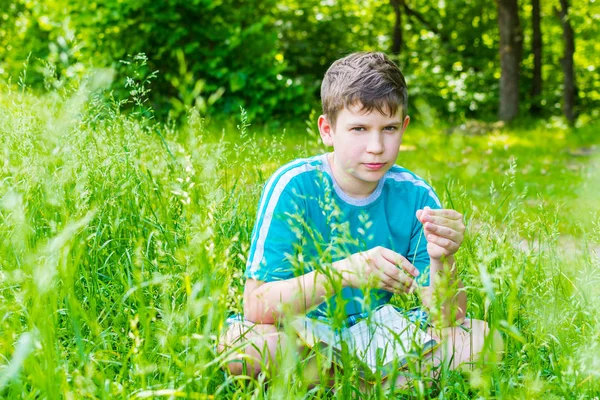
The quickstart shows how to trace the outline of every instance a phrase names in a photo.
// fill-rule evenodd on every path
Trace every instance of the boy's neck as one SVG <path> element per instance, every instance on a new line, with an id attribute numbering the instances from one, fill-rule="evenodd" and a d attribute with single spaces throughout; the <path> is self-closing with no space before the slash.
<path id="1" fill-rule="evenodd" d="M 349 196 L 356 199 L 361 199 L 366 198 L 374 192 L 380 182 L 368 182 L 362 181 L 352 175 L 348 172 L 342 170 L 342 168 L 335 163 L 335 152 L 327 153 L 327 161 L 332 172 L 333 179 L 344 193 Z"/>

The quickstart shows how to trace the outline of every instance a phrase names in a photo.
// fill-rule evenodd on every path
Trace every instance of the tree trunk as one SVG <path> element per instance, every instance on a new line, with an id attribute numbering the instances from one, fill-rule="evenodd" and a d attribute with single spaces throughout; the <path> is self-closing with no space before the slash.
<path id="1" fill-rule="evenodd" d="M 533 79 L 531 93 L 531 114 L 538 115 L 541 113 L 542 108 L 540 103 L 542 91 L 542 38 L 541 31 L 540 0 L 532 0 L 532 26 L 533 34 L 532 43 L 533 63 L 534 61 L 533 70 Z"/>
<path id="2" fill-rule="evenodd" d="M 563 110 L 565 116 L 569 123 L 573 126 L 577 117 L 575 106 L 577 101 L 577 89 L 574 68 L 574 61 L 573 57 L 575 50 L 574 33 L 570 23 L 568 12 L 569 5 L 568 0 L 560 0 L 561 8 L 557 13 L 560 18 L 563 29 L 564 48 L 563 57 L 561 61 L 564 77 Z"/>
<path id="3" fill-rule="evenodd" d="M 499 119 L 503 121 L 509 121 L 517 117 L 519 108 L 519 83 L 520 67 L 522 48 L 522 37 L 519 20 L 517 0 L 497 0 L 498 10 L 498 19 L 500 35 L 500 49 L 499 47 L 501 69 L 500 90 Z"/>
<path id="4" fill-rule="evenodd" d="M 403 3 L 403 0 L 391 0 L 391 4 L 394 10 L 395 16 L 395 23 L 393 33 L 392 54 L 399 55 L 402 49 L 403 45 L 402 17 L 401 10 L 401 3 Z"/>

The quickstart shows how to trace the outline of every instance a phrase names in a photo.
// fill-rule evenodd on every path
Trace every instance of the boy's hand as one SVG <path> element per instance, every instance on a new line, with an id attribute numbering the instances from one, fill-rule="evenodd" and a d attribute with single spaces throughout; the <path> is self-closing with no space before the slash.
<path id="1" fill-rule="evenodd" d="M 434 259 L 440 259 L 455 254 L 458 250 L 462 243 L 464 238 L 465 226 L 463 222 L 463 215 L 454 210 L 448 209 L 431 209 L 425 206 L 425 209 L 416 211 L 416 215 L 418 219 L 423 225 L 424 233 L 428 243 L 427 250 L 430 257 Z"/>
<path id="2" fill-rule="evenodd" d="M 412 277 L 419 276 L 419 271 L 403 256 L 389 249 L 379 246 L 364 252 L 356 253 L 342 260 L 333 263 L 334 268 L 341 274 L 344 286 L 359 288 L 369 285 L 376 288 L 383 289 L 393 293 L 410 292 L 417 286 Z"/>

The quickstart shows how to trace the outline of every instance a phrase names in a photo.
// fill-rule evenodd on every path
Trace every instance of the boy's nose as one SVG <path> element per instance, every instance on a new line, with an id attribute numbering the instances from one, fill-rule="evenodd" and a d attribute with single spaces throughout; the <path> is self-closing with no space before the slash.
<path id="1" fill-rule="evenodd" d="M 378 154 L 382 153 L 384 148 L 382 139 L 380 135 L 374 134 L 375 135 L 371 135 L 367 144 L 367 152 L 371 153 Z"/>

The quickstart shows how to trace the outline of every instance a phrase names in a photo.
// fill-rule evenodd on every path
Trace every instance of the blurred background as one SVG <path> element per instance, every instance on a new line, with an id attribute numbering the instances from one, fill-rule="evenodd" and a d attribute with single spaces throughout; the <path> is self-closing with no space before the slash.
<path id="1" fill-rule="evenodd" d="M 192 106 L 204 115 L 225 119 L 245 108 L 251 120 L 264 122 L 303 121 L 313 109 L 319 110 L 319 89 L 322 76 L 333 60 L 356 50 L 387 51 L 403 69 L 409 85 L 411 115 L 418 120 L 456 125 L 468 119 L 512 121 L 516 118 L 556 118 L 578 127 L 598 117 L 600 100 L 600 75 L 598 70 L 600 5 L 598 1 L 480 0 L 429 1 L 421 0 L 369 0 L 357 2 L 330 0 L 168 0 L 156 1 L 0 0 L 0 82 L 16 84 L 21 82 L 40 91 L 53 90 L 75 83 L 92 70 L 107 67 L 112 77 L 112 95 L 117 99 L 126 97 L 132 86 L 127 84 L 127 76 L 146 83 L 148 103 L 158 119 L 178 119 Z"/>
<path id="2" fill-rule="evenodd" d="M 469 376 L 444 371 L 439 384 L 417 374 L 420 389 L 405 393 L 411 398 L 598 398 L 600 391 L 600 147 L 599 0 L 388 0 L 351 1 L 327 0 L 100 0 L 0 0 L 0 257 L 0 398 L 48 399 L 243 398 L 334 398 L 327 386 L 312 388 L 295 373 L 303 365 L 292 362 L 267 383 L 223 375 L 227 354 L 215 354 L 215 344 L 228 315 L 242 310 L 245 263 L 263 184 L 274 171 L 291 160 L 325 152 L 316 130 L 321 78 L 332 61 L 357 50 L 385 51 L 402 67 L 409 86 L 410 133 L 404 136 L 398 163 L 426 179 L 447 206 L 463 212 L 469 229 L 456 263 L 469 295 L 469 315 L 487 321 L 504 336 L 506 353 L 502 363 L 485 365 Z M 338 398 L 348 398 L 359 382 L 355 373 L 335 374 Z"/>

